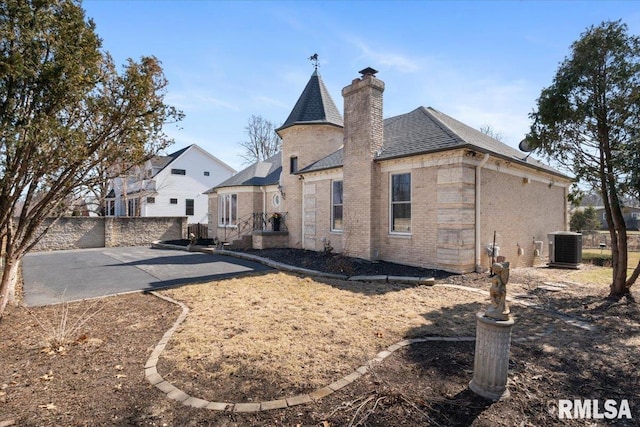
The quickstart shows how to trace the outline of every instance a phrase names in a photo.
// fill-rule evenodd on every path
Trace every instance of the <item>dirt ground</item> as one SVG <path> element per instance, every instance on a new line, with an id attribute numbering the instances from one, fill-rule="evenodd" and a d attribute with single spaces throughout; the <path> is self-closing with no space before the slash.
<path id="1" fill-rule="evenodd" d="M 0 426 L 371 426 L 472 426 L 639 425 L 640 413 L 640 307 L 631 297 L 616 301 L 606 300 L 607 285 L 575 283 L 571 271 L 534 268 L 512 270 L 508 292 L 518 300 L 536 304 L 536 308 L 511 304 L 516 319 L 510 357 L 509 386 L 512 398 L 495 403 L 477 396 L 466 387 L 473 376 L 473 342 L 430 342 L 403 347 L 354 383 L 317 402 L 281 410 L 244 414 L 190 408 L 168 399 L 144 378 L 144 364 L 157 342 L 176 319 L 181 309 L 152 295 L 140 293 L 71 304 L 67 325 L 96 313 L 63 344 L 50 345 L 41 325 L 57 325 L 63 314 L 62 305 L 30 309 L 10 307 L 0 324 L 0 361 Z M 173 289 L 164 293 L 189 305 L 191 312 L 162 355 L 157 368 L 161 375 L 194 396 L 219 401 L 246 402 L 287 397 L 323 386 L 352 371 L 386 347 L 409 336 L 473 336 L 475 313 L 486 306 L 486 295 L 437 285 L 433 287 L 321 280 L 280 273 L 271 273 Z M 590 399 L 628 399 L 633 420 L 558 420 L 557 399 Z M 460 285 L 486 290 L 490 282 L 485 274 L 459 276 L 442 275 L 436 283 Z M 307 266 L 315 261 L 300 253 L 288 261 Z M 342 258 L 341 263 L 360 272 L 369 268 Z"/>

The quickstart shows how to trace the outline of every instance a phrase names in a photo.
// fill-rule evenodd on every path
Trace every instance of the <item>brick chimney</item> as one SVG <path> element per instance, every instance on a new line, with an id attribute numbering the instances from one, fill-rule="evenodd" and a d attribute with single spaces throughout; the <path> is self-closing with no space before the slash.
<path id="1" fill-rule="evenodd" d="M 380 176 L 379 165 L 373 160 L 383 145 L 383 100 L 384 82 L 375 77 L 377 71 L 369 67 L 361 71 L 362 77 L 354 80 L 351 84 L 343 89 L 342 93 L 344 100 L 344 144 L 343 175 L 344 227 L 343 234 L 345 255 L 371 260 L 376 259 L 378 255 L 381 206 L 380 195 Z"/>

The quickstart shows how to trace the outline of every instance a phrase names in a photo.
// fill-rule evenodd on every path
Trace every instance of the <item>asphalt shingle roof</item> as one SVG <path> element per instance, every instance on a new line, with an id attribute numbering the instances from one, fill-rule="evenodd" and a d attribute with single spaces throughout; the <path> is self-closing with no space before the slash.
<path id="1" fill-rule="evenodd" d="M 168 156 L 156 156 L 151 159 L 152 166 L 155 168 L 159 168 L 158 172 L 162 170 L 172 162 L 179 157 L 193 145 L 189 145 L 189 146 L 167 155 Z"/>
<path id="2" fill-rule="evenodd" d="M 261 162 L 255 163 L 219 184 L 215 188 L 238 186 L 261 186 L 278 184 L 282 168 L 282 157 L 280 151 L 277 154 Z"/>
<path id="3" fill-rule="evenodd" d="M 298 173 L 302 173 L 312 171 L 322 170 L 335 168 L 343 166 L 343 148 L 341 148 L 333 153 L 317 161 L 298 171 Z"/>
<path id="4" fill-rule="evenodd" d="M 419 107 L 411 112 L 385 119 L 384 124 L 384 138 L 383 149 L 376 157 L 376 161 L 462 148 L 468 148 L 495 155 L 528 166 L 541 169 L 554 174 L 564 176 L 554 169 L 499 141 L 432 108 Z M 343 165 L 343 148 L 299 171 L 308 172 L 339 167 Z"/>
<path id="5" fill-rule="evenodd" d="M 284 124 L 277 131 L 281 130 L 297 124 L 328 124 L 343 127 L 343 118 L 328 92 L 319 74 L 316 69 L 313 74 Z"/>

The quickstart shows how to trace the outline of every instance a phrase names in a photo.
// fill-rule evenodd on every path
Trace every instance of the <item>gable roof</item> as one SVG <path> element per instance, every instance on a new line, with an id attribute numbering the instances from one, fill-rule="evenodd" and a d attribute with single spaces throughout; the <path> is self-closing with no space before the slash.
<path id="1" fill-rule="evenodd" d="M 383 148 L 376 156 L 375 160 L 385 160 L 463 148 L 467 148 L 490 154 L 511 161 L 534 168 L 541 169 L 556 175 L 565 177 L 565 175 L 513 148 L 432 108 L 419 107 L 411 112 L 385 119 L 384 124 L 384 137 Z M 299 171 L 298 173 L 308 172 L 339 167 L 343 166 L 343 151 L 341 149 Z"/>
<path id="2" fill-rule="evenodd" d="M 212 189 L 207 191 L 208 193 L 217 188 L 237 186 L 262 186 L 278 184 L 282 168 L 282 160 L 281 152 L 278 153 L 263 161 L 254 163 L 240 172 L 219 184 Z"/>
<path id="3" fill-rule="evenodd" d="M 154 168 L 159 168 L 158 173 L 168 166 L 171 163 L 179 157 L 190 148 L 196 144 L 192 144 L 184 148 L 173 153 L 169 154 L 165 156 L 155 156 L 150 159 L 151 163 Z"/>
<path id="4" fill-rule="evenodd" d="M 169 165 L 176 160 L 181 156 L 187 151 L 191 149 L 196 149 L 200 151 L 200 152 L 216 162 L 221 166 L 226 169 L 231 173 L 235 173 L 237 171 L 213 155 L 196 144 L 192 144 L 184 148 L 169 154 L 165 156 L 155 156 L 150 159 L 151 164 L 154 169 L 157 168 L 158 172 L 154 176 L 161 172 Z"/>
<path id="5" fill-rule="evenodd" d="M 319 73 L 315 70 L 295 105 L 289 116 L 282 126 L 276 130 L 276 132 L 298 124 L 328 124 L 340 127 L 343 127 L 343 118 L 328 92 Z"/>

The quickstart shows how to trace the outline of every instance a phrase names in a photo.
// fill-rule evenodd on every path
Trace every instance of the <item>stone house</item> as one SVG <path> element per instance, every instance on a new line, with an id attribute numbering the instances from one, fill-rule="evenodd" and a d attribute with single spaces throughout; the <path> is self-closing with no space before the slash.
<path id="1" fill-rule="evenodd" d="M 515 266 L 533 265 L 536 241 L 543 241 L 549 232 L 566 230 L 568 225 L 567 194 L 571 179 L 557 171 L 433 108 L 420 107 L 405 114 L 383 119 L 384 82 L 375 76 L 376 70 L 367 68 L 342 91 L 344 102 L 344 121 L 316 69 L 288 118 L 277 131 L 283 142 L 281 152 L 271 158 L 253 165 L 208 191 L 211 215 L 210 234 L 227 241 L 245 238 L 244 243 L 258 248 L 278 246 L 321 251 L 326 249 L 367 260 L 381 260 L 460 273 L 487 270 L 495 231 L 498 252 Z M 284 223 L 279 232 L 271 231 L 269 221 L 275 212 L 283 216 Z"/>

